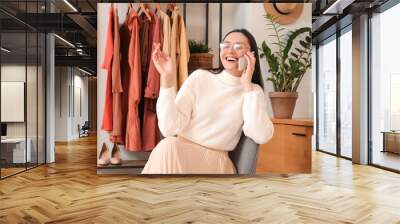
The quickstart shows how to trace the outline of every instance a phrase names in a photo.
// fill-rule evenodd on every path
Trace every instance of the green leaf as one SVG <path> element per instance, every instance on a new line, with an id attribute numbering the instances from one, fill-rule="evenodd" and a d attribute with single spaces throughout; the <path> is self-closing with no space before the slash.
<path id="1" fill-rule="evenodd" d="M 305 42 L 306 41 L 301 40 L 299 42 L 301 46 L 307 49 L 308 49 L 308 45 L 310 45 Z"/>
<path id="2" fill-rule="evenodd" d="M 297 48 L 294 49 L 297 50 L 301 55 L 301 53 L 305 53 L 305 51 L 301 49 Z"/>
<path id="3" fill-rule="evenodd" d="M 293 32 L 292 32 L 288 35 L 288 39 L 286 45 L 286 46 L 283 52 L 283 59 L 281 60 L 285 61 L 288 56 L 288 52 L 289 52 L 292 46 L 294 40 L 300 35 L 304 33 L 309 33 L 310 36 L 311 34 L 311 28 L 309 27 L 303 27 L 298 29 Z"/>
<path id="4" fill-rule="evenodd" d="M 279 36 L 274 34 L 270 34 L 266 36 L 274 37 L 278 37 Z"/>
<path id="5" fill-rule="evenodd" d="M 190 40 L 188 41 L 189 47 L 190 54 L 191 53 L 207 53 L 211 51 L 211 50 L 208 46 L 208 45 L 201 41 Z"/>
<path id="6" fill-rule="evenodd" d="M 268 36 L 276 39 L 275 43 L 267 43 L 263 40 L 260 50 L 261 52 L 260 57 L 265 59 L 268 65 L 268 71 L 269 73 L 267 79 L 272 82 L 275 91 L 292 91 L 296 89 L 300 81 L 307 69 L 306 67 L 310 67 L 310 53 L 312 39 L 311 38 L 311 27 L 306 27 L 300 28 L 293 31 L 288 30 L 276 22 L 277 17 L 267 13 L 265 17 L 267 20 L 266 27 L 271 30 Z M 299 47 L 298 47 L 292 51 L 292 47 L 296 39 L 299 39 Z M 279 50 L 272 52 L 269 46 L 275 46 L 279 46 Z"/>

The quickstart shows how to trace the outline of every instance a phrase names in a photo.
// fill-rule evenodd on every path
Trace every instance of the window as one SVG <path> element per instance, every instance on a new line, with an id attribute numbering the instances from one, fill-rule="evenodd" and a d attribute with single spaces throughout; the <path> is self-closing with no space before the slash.
<path id="1" fill-rule="evenodd" d="M 400 33 L 393 27 L 398 27 L 398 21 L 400 21 L 400 4 L 399 4 L 381 13 L 373 15 L 371 19 L 371 63 L 371 97 L 370 102 L 371 106 L 370 117 L 371 123 L 370 128 L 372 145 L 371 158 L 372 164 L 396 170 L 400 170 L 400 133 L 391 133 L 391 131 L 400 130 L 400 103 L 399 99 L 400 91 L 400 72 L 398 52 L 400 52 L 400 45 L 397 43 L 400 38 Z M 389 147 L 390 144 L 394 147 Z"/>
<path id="2" fill-rule="evenodd" d="M 0 147 L 0 178 L 4 178 L 37 166 L 45 162 L 45 63 L 46 56 L 45 47 L 46 42 L 45 34 L 31 27 L 1 11 L 0 16 L 4 20 L 10 22 L 0 24 L 0 79 L 1 83 L 0 88 L 2 97 L 7 96 L 8 101 L 3 100 L 0 106 L 1 115 L 2 137 Z M 18 11 L 20 16 L 28 15 L 25 13 L 38 13 L 42 11 L 41 6 L 46 3 L 42 1 L 27 2 L 25 1 L 0 1 L 0 7 L 7 6 Z"/>
<path id="3" fill-rule="evenodd" d="M 336 41 L 335 36 L 325 42 L 319 45 L 318 52 L 318 89 L 318 113 L 317 117 L 318 121 L 318 149 L 324 151 L 332 153 L 336 153 L 336 83 Z"/>
<path id="4" fill-rule="evenodd" d="M 352 38 L 351 25 L 342 32 L 340 39 L 340 137 L 340 155 L 345 157 L 352 158 Z"/>
<path id="5" fill-rule="evenodd" d="M 317 79 L 318 87 L 317 100 L 318 110 L 317 114 L 318 124 L 318 129 L 317 149 L 321 151 L 330 153 L 350 159 L 352 156 L 352 27 L 350 24 L 339 32 L 340 36 L 333 35 L 319 44 L 317 57 L 318 69 L 318 75 Z"/>

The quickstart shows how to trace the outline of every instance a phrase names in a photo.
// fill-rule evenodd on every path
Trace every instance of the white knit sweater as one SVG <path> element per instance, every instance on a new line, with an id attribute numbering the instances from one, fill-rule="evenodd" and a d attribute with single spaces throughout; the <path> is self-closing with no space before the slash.
<path id="1" fill-rule="evenodd" d="M 265 96 L 261 87 L 257 84 L 253 84 L 253 90 L 248 92 L 244 91 L 240 81 L 240 77 L 233 76 L 224 70 L 224 71 L 217 75 L 205 70 L 195 70 L 183 84 L 177 95 L 174 87 L 168 88 L 160 88 L 160 92 L 157 104 L 157 112 L 159 128 L 164 137 L 178 135 L 201 145 L 218 150 L 229 151 L 233 150 L 239 141 L 242 132 L 256 142 L 262 144 L 268 141 L 273 136 L 273 125 L 267 113 L 267 106 Z"/>

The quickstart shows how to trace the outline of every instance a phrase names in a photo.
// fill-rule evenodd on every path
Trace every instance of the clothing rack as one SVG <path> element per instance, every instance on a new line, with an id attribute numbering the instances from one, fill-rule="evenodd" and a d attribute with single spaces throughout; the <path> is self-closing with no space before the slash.
<path id="1" fill-rule="evenodd" d="M 145 163 L 145 160 L 141 160 L 142 156 L 138 156 L 138 160 L 125 160 L 124 165 L 112 166 L 111 165 L 104 167 L 98 167 L 97 172 L 105 174 L 108 173 L 120 173 L 118 174 L 124 173 L 128 173 L 133 174 L 139 172 Z M 205 43 L 209 45 L 209 16 L 210 16 L 209 12 L 210 8 L 209 7 L 209 3 L 206 3 L 205 6 Z M 223 8 L 221 2 L 219 5 L 219 42 L 222 38 L 222 16 Z M 187 4 L 183 3 L 180 8 L 183 8 L 183 18 L 186 27 L 187 17 Z M 116 3 L 122 3 L 119 1 L 108 0 L 104 1 L 99 2 Z M 136 1 L 136 2 L 128 1 L 123 3 L 141 3 Z M 150 2 L 144 1 L 147 3 L 154 3 Z"/>

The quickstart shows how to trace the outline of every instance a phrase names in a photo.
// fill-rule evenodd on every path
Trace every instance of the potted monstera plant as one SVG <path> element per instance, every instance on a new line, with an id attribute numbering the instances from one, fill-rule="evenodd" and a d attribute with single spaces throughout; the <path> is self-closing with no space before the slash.
<path id="1" fill-rule="evenodd" d="M 212 69 L 213 63 L 213 54 L 209 52 L 211 52 L 211 50 L 208 46 L 208 45 L 201 41 L 189 40 L 189 45 L 190 57 L 188 65 L 189 71 L 189 73 L 199 68 L 206 69 Z"/>
<path id="2" fill-rule="evenodd" d="M 275 118 L 291 118 L 295 107 L 298 96 L 297 90 L 302 79 L 311 65 L 312 42 L 311 37 L 311 27 L 306 27 L 300 28 L 293 31 L 288 30 L 276 22 L 277 17 L 270 14 L 266 14 L 265 17 L 268 21 L 267 25 L 272 37 L 276 40 L 270 45 L 263 41 L 260 49 L 262 53 L 260 55 L 261 58 L 265 58 L 269 68 L 267 78 L 267 80 L 272 82 L 274 90 L 274 92 L 269 92 L 269 96 L 271 101 L 273 112 Z M 275 45 L 277 50 L 273 52 L 270 48 Z"/>

